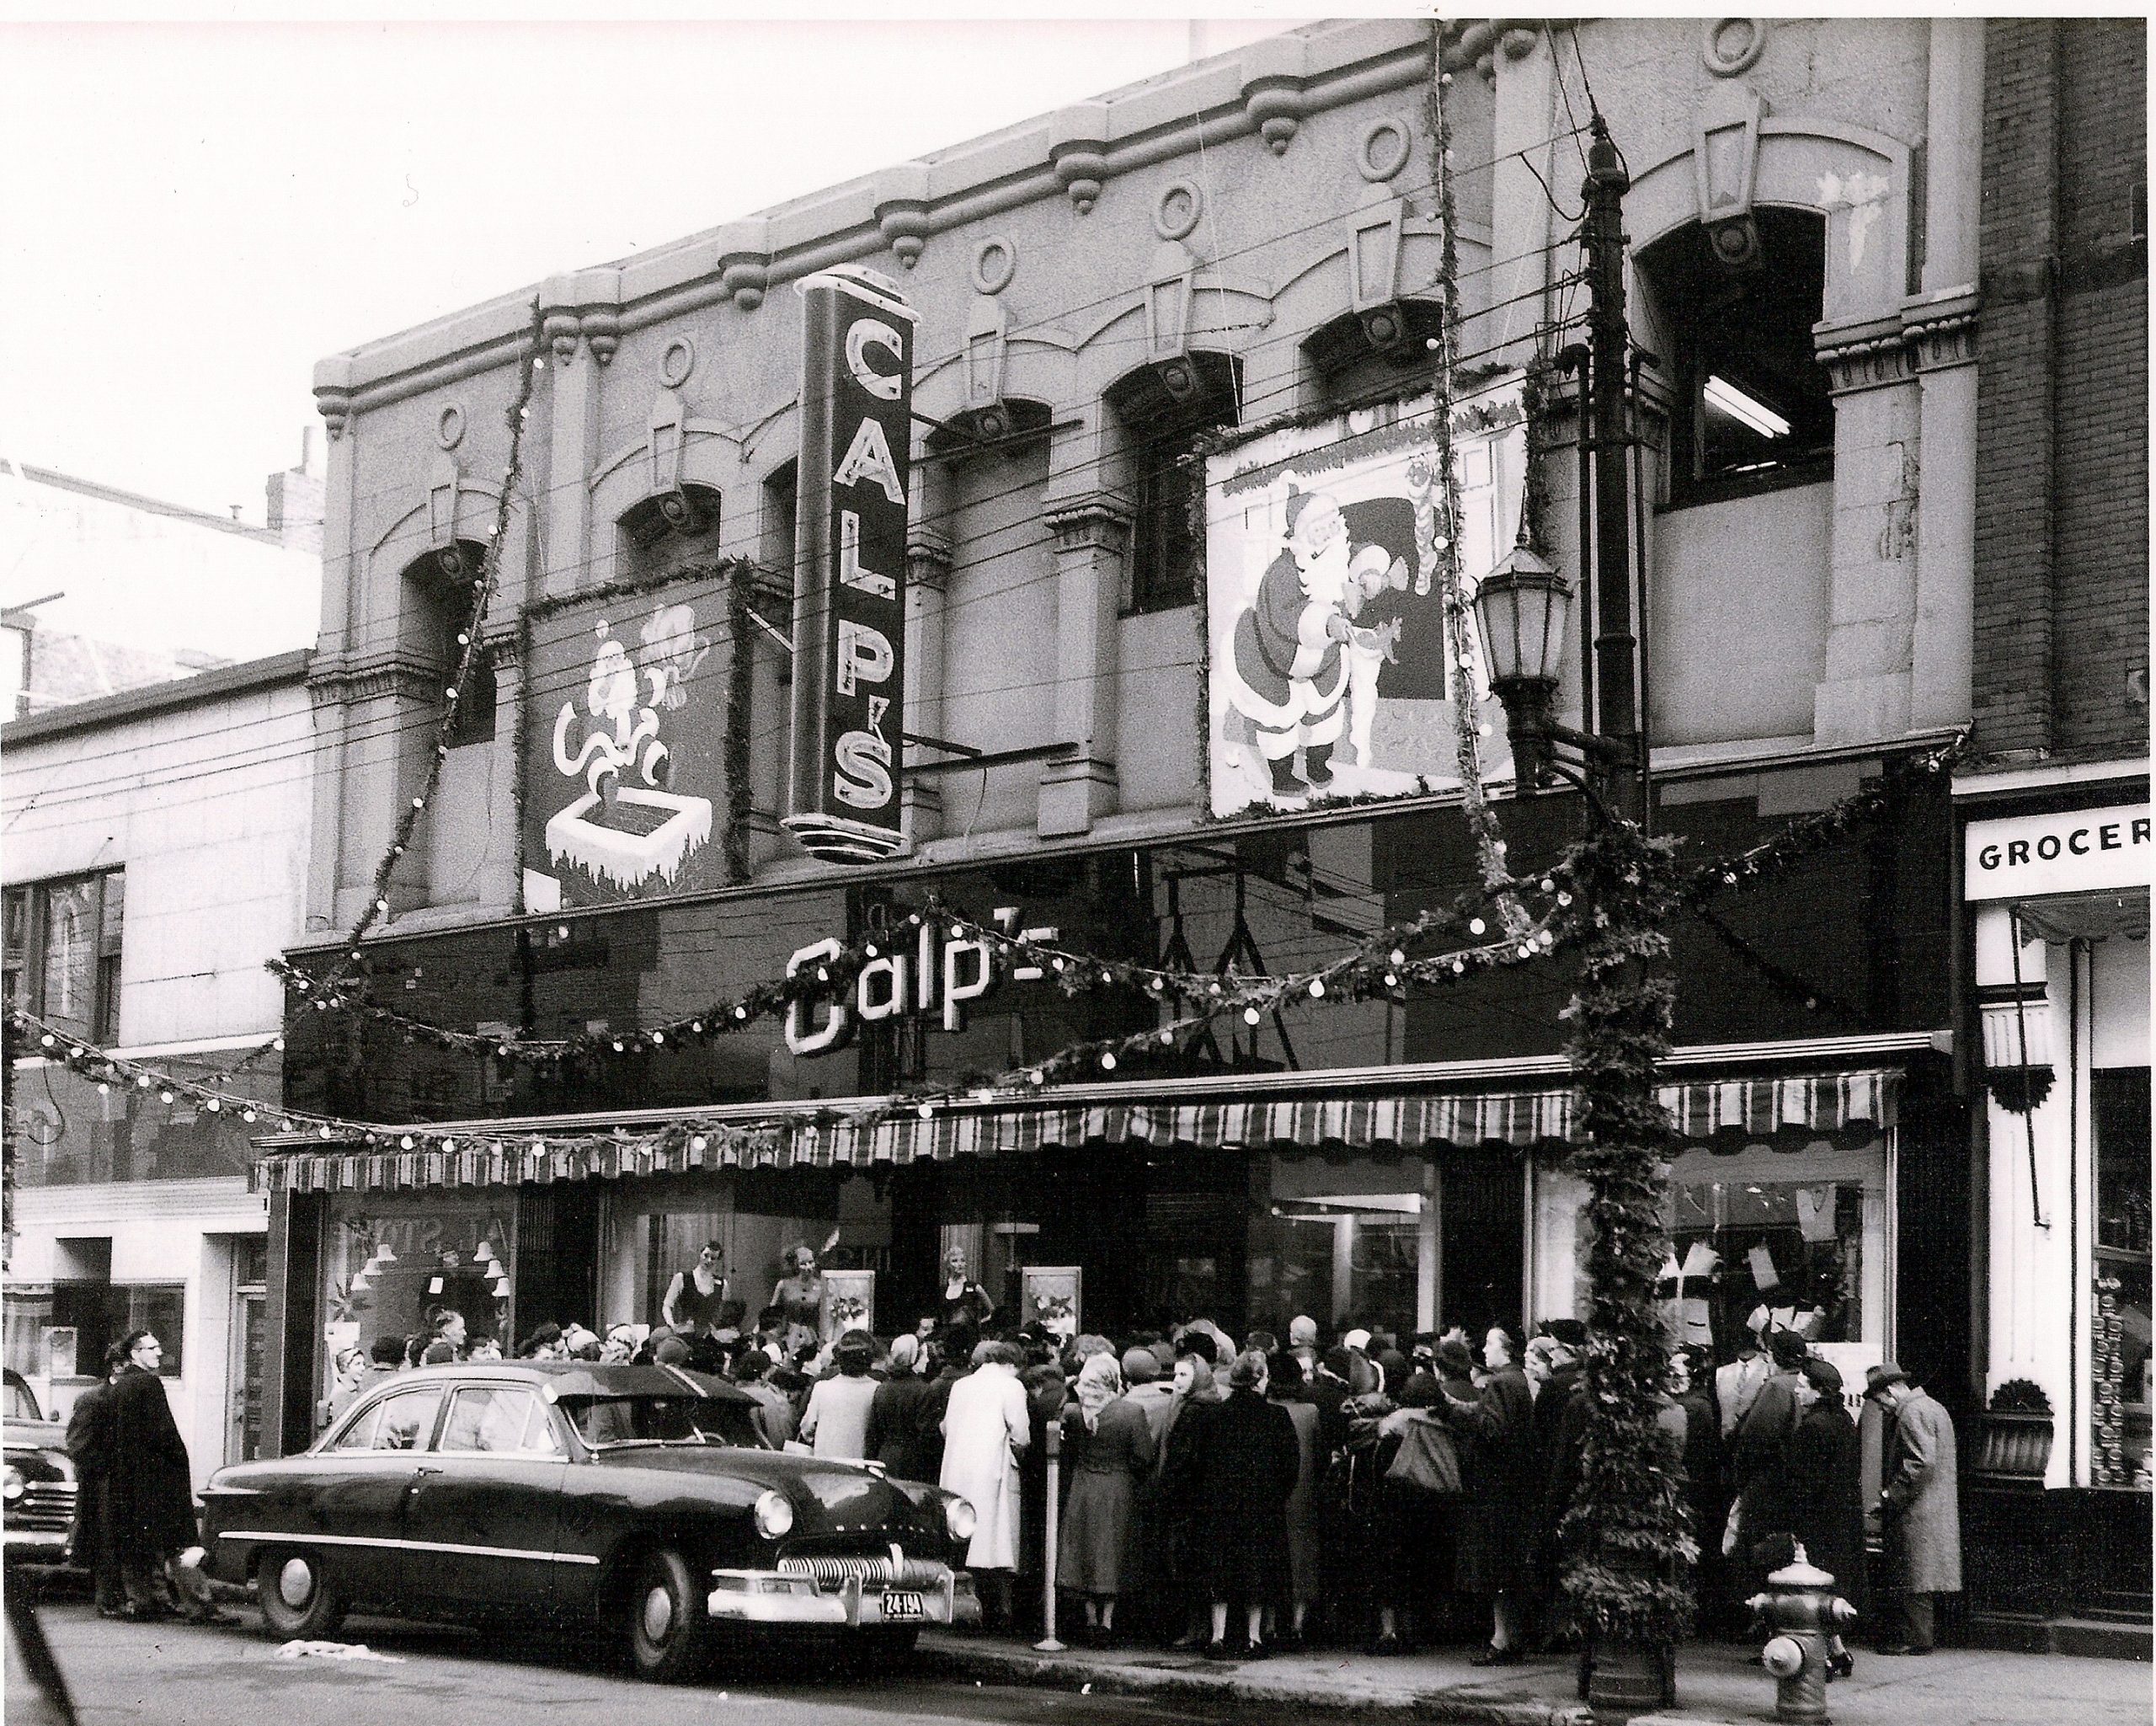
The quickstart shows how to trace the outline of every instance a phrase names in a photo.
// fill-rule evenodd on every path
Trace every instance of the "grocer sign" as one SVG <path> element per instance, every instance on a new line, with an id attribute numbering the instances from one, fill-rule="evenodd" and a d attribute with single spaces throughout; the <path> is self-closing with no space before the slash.
<path id="1" fill-rule="evenodd" d="M 783 822 L 811 854 L 835 861 L 864 862 L 895 854 L 904 847 L 899 783 L 903 727 L 905 587 L 915 314 L 891 281 L 861 266 L 849 265 L 809 275 L 796 285 L 804 299 L 804 351 L 798 473 L 792 811 Z"/>
<path id="2" fill-rule="evenodd" d="M 1969 823 L 1965 837 L 1965 898 L 1970 901 L 2011 899 L 2148 884 L 2151 871 L 2151 809 L 2146 803 Z"/>

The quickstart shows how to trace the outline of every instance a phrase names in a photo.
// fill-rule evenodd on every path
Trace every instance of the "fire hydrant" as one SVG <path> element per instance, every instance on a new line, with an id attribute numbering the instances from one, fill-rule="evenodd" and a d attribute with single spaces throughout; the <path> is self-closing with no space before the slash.
<path id="1" fill-rule="evenodd" d="M 1777 1680 L 1776 1719 L 1785 1722 L 1823 1723 L 1829 1719 L 1826 1707 L 1828 1642 L 1857 1622 L 1857 1611 L 1848 1601 L 1831 1593 L 1835 1578 L 1799 1558 L 1796 1562 L 1767 1576 L 1768 1591 L 1751 1597 L 1746 1604 L 1771 1633 L 1761 1656 L 1765 1668 Z"/>

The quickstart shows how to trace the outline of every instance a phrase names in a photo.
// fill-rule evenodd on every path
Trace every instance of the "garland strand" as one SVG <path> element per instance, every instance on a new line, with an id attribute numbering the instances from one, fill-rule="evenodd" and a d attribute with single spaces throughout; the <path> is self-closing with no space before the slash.
<path id="1" fill-rule="evenodd" d="M 1484 794 L 1478 752 L 1473 665 L 1460 562 L 1460 531 L 1462 512 L 1450 408 L 1455 388 L 1461 312 L 1458 282 L 1457 214 L 1451 128 L 1444 99 L 1452 76 L 1442 69 L 1442 54 L 1435 55 L 1428 106 L 1442 232 L 1438 283 L 1441 308 L 1434 382 L 1440 409 L 1433 417 L 1434 477 L 1442 504 L 1433 526 L 1454 697 L 1455 757 L 1467 824 L 1473 836 L 1483 885 L 1509 931 L 1523 930 L 1530 920 L 1510 890 L 1505 842 Z"/>

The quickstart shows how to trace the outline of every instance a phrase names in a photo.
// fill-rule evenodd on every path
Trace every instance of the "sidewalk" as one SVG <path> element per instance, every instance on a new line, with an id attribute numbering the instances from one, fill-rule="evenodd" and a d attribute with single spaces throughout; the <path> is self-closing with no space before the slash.
<path id="1" fill-rule="evenodd" d="M 1150 1648 L 1038 1654 L 1027 1643 L 933 1632 L 922 1639 L 923 1657 L 948 1675 L 1000 1683 L 1031 1683 L 1062 1690 L 1160 1696 L 1185 1703 L 1219 1702 L 1500 1726 L 1578 1726 L 1590 1717 L 1575 1697 L 1573 1662 L 1557 1656 L 1492 1671 L 1471 1668 L 1465 1647 L 1387 1659 L 1337 1651 L 1220 1664 Z M 1927 1659 L 1886 1659 L 1859 1649 L 1854 1676 L 1828 1686 L 1828 1707 L 1836 1726 L 2149 1726 L 2152 1718 L 2151 1668 L 2136 1662 L 1945 1649 Z M 1680 1655 L 1678 1707 L 1637 1718 L 1636 1726 L 1713 1726 L 1773 1720 L 1774 1686 L 1741 1648 L 1697 1643 Z"/>

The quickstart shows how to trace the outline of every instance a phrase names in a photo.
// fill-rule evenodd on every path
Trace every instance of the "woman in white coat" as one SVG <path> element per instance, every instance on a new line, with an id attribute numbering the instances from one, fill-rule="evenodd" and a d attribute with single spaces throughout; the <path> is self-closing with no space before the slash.
<path id="1" fill-rule="evenodd" d="M 946 1442 L 939 1484 L 972 1503 L 978 1519 L 967 1557 L 990 1628 L 1006 1626 L 1011 1622 L 1011 1592 L 1018 1558 L 1020 1502 L 1019 1456 L 1031 1439 L 1027 1401 L 1017 1376 L 1022 1356 L 1012 1344 L 992 1341 L 979 1345 L 975 1371 L 953 1383 L 942 1428 Z"/>

